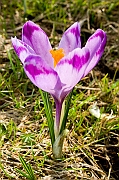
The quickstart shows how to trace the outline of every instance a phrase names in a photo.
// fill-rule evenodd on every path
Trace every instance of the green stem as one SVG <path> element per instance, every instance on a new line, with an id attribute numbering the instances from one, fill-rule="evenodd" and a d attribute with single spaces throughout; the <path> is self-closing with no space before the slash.
<path id="1" fill-rule="evenodd" d="M 62 150 L 64 139 L 68 133 L 69 132 L 66 128 L 56 139 L 53 145 L 53 155 L 55 159 L 61 159 L 62 157 Z"/>

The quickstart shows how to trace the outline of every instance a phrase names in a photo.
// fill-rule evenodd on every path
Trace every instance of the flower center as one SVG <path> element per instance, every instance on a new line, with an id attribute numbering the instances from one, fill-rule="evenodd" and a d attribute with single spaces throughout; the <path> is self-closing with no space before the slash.
<path id="1" fill-rule="evenodd" d="M 54 59 L 54 66 L 55 68 L 57 64 L 60 60 L 62 58 L 65 56 L 64 51 L 61 47 L 60 49 L 54 50 L 50 50 L 50 52 L 52 56 Z"/>

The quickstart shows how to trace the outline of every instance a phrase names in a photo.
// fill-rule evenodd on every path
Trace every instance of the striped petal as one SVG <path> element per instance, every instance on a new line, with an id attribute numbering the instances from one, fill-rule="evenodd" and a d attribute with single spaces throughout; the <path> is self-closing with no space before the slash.
<path id="1" fill-rule="evenodd" d="M 48 38 L 45 32 L 37 25 L 31 21 L 29 21 L 25 23 L 22 30 L 22 41 L 29 45 L 35 52 L 38 55 L 43 59 L 52 67 L 53 67 L 53 59 L 50 53 L 50 51 L 52 48 Z"/>
<path id="2" fill-rule="evenodd" d="M 57 72 L 54 71 L 46 62 L 42 60 L 40 56 L 32 55 L 30 55 L 30 56 L 26 58 L 24 65 L 25 72 L 30 80 L 31 80 L 33 84 L 37 86 L 39 88 L 57 97 L 59 96 L 60 91 L 62 87 L 61 88 L 61 83 L 58 76 Z"/>
<path id="3" fill-rule="evenodd" d="M 65 51 L 66 56 L 69 52 L 70 52 L 77 48 L 81 48 L 81 44 L 80 33 L 80 24 L 77 22 L 75 23 L 69 28 L 65 31 L 59 44 L 59 48 L 63 48 Z"/>
<path id="4" fill-rule="evenodd" d="M 89 62 L 90 54 L 88 49 L 86 48 L 82 48 L 84 49 L 77 48 L 62 59 L 57 65 L 55 69 L 58 74 L 61 81 L 64 85 L 63 87 L 63 91 L 66 92 L 70 91 L 79 81 L 84 75 L 86 67 Z"/>
<path id="5" fill-rule="evenodd" d="M 90 61 L 85 71 L 84 77 L 85 76 L 93 69 L 100 59 L 104 51 L 104 49 L 106 45 L 107 38 L 106 34 L 103 30 L 99 29 L 88 39 L 88 40 L 85 46 L 85 47 L 89 49 L 90 53 Z"/>
<path id="6" fill-rule="evenodd" d="M 16 53 L 23 64 L 24 64 L 25 59 L 31 54 L 35 54 L 34 50 L 29 46 L 21 41 L 19 40 L 15 37 L 16 38 L 11 38 L 12 42 L 12 44 Z"/>

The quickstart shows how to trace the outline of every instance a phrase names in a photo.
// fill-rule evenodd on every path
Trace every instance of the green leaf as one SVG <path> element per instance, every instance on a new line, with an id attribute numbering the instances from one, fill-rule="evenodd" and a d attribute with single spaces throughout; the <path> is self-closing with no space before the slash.
<path id="1" fill-rule="evenodd" d="M 30 179 L 29 176 L 30 175 L 28 175 L 22 171 L 16 168 L 14 169 L 20 174 L 28 179 Z"/>
<path id="2" fill-rule="evenodd" d="M 62 122 L 61 128 L 60 131 L 60 135 L 63 131 L 64 130 L 65 130 L 67 119 L 68 114 L 71 101 L 72 93 L 73 95 L 73 89 L 70 94 L 68 96 L 66 100 L 65 110 L 64 115 Z"/>
<path id="3" fill-rule="evenodd" d="M 54 121 L 52 112 L 52 108 L 49 98 L 48 93 L 43 91 L 40 89 L 39 90 L 41 95 L 44 105 L 46 115 L 48 123 L 48 124 L 50 135 L 52 146 L 52 148 L 55 140 L 54 129 Z"/>
<path id="4" fill-rule="evenodd" d="M 26 173 L 18 169 L 15 170 L 18 172 L 23 176 L 30 180 L 34 180 L 37 178 L 35 178 L 33 170 L 30 164 L 28 162 L 27 164 L 23 157 L 19 155 L 20 162 L 21 162 L 23 167 L 26 172 Z"/>
<path id="5" fill-rule="evenodd" d="M 4 167 L 1 163 L 1 160 L 0 163 L 0 168 L 4 173 L 6 176 L 7 177 L 10 179 L 14 178 L 14 177 L 10 175 L 6 172 Z"/>

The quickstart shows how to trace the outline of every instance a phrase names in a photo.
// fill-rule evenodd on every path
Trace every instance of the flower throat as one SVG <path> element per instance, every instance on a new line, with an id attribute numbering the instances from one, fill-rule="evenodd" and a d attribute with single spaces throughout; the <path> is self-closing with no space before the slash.
<path id="1" fill-rule="evenodd" d="M 50 52 L 54 60 L 54 66 L 55 68 L 57 64 L 60 60 L 61 59 L 65 56 L 64 51 L 61 47 L 60 49 L 54 50 L 50 50 Z"/>

